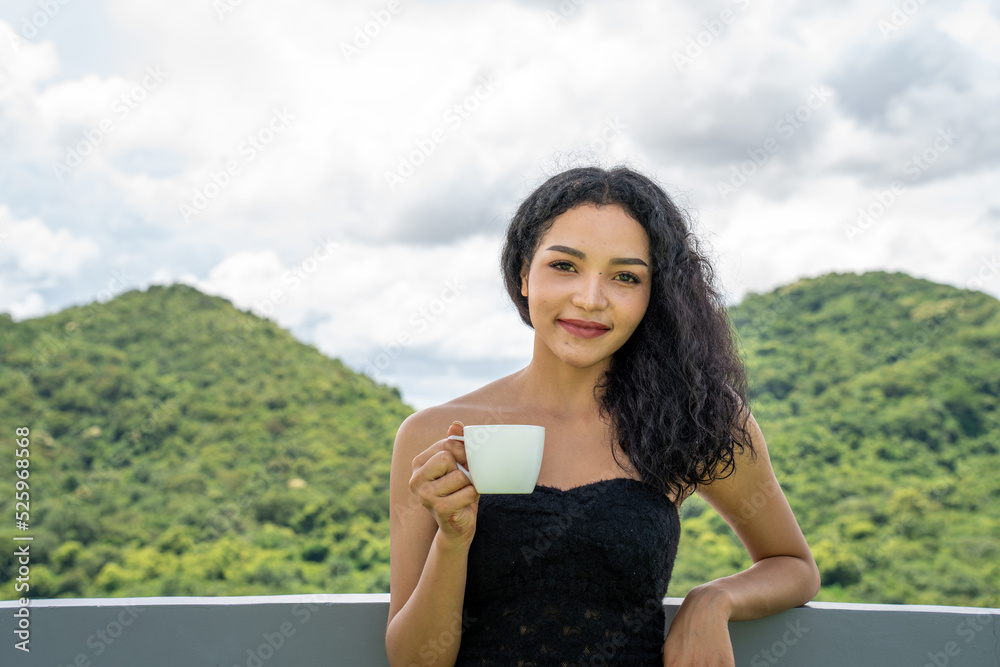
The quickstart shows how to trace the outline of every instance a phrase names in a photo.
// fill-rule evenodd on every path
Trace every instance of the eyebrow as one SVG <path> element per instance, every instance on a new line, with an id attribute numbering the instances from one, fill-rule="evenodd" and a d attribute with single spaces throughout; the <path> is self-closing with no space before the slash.
<path id="1" fill-rule="evenodd" d="M 564 253 L 584 260 L 587 256 L 581 251 L 567 246 L 559 245 L 554 245 L 545 249 Z M 647 263 L 641 259 L 637 258 L 628 258 L 620 257 L 610 259 L 610 264 L 617 265 L 640 265 L 648 267 Z"/>

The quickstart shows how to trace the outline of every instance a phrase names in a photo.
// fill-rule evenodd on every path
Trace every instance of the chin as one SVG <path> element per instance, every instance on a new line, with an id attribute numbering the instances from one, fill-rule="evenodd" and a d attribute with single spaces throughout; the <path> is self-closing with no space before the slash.
<path id="1" fill-rule="evenodd" d="M 610 360 L 610 355 L 605 354 L 595 355 L 559 355 L 560 359 L 566 364 L 573 367 L 581 369 L 587 369 L 606 362 Z"/>

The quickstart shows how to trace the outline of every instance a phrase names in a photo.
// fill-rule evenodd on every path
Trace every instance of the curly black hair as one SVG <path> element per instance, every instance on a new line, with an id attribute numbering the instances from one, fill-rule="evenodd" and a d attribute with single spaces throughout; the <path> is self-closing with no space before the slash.
<path id="1" fill-rule="evenodd" d="M 627 342 L 613 354 L 608 368 L 594 388 L 602 418 L 610 423 L 614 440 L 643 479 L 677 501 L 699 485 L 729 476 L 734 469 L 734 453 L 746 449 L 755 456 L 749 429 L 748 381 L 725 305 L 714 283 L 715 273 L 700 249 L 686 216 L 655 181 L 624 166 L 608 169 L 581 167 L 568 170 L 549 178 L 522 202 L 509 224 L 500 260 L 506 288 L 524 323 L 531 327 L 527 298 L 521 294 L 521 271 L 530 264 L 539 243 L 557 216 L 579 205 L 618 206 L 643 226 L 649 239 L 652 262 L 651 292 L 646 314 Z"/>

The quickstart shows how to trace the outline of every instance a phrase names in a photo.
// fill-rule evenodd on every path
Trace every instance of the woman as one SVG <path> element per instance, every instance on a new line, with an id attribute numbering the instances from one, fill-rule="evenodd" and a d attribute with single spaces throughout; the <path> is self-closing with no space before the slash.
<path id="1" fill-rule="evenodd" d="M 416 412 L 403 422 L 396 437 L 390 481 L 391 593 L 386 645 L 390 665 L 734 665 L 727 622 L 758 618 L 808 602 L 819 589 L 819 575 L 809 548 L 776 481 L 761 433 L 746 404 L 747 382 L 713 278 L 683 215 L 656 183 L 630 169 L 579 168 L 551 177 L 522 203 L 509 226 L 501 259 L 506 287 L 521 316 L 535 332 L 532 360 L 527 367 L 448 403 Z M 697 586 L 685 597 L 665 638 L 662 606 L 679 536 L 678 507 L 695 491 L 727 519 L 755 563 L 745 571 Z M 448 436 L 462 434 L 462 424 L 521 423 L 546 426 L 545 449 L 537 486 L 532 495 L 479 495 L 457 464 L 466 464 L 464 445 Z"/>

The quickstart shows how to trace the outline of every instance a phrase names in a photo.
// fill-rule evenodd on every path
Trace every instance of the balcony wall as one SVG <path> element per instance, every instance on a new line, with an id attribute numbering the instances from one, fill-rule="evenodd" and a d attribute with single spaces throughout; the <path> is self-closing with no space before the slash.
<path id="1" fill-rule="evenodd" d="M 0 666 L 61 667 L 119 666 L 124 667 L 304 667 L 323 665 L 341 667 L 385 667 L 384 634 L 389 595 L 314 595 L 210 598 L 134 598 L 31 600 L 29 607 L 30 654 L 16 649 L 19 605 L 14 601 L 0 601 Z M 1000 610 L 956 607 L 814 603 L 764 619 L 730 624 L 738 666 L 824 667 L 828 666 L 993 667 L 1000 665 Z M 682 600 L 668 597 L 664 602 L 668 623 Z M 613 647 L 608 647 L 607 661 L 593 660 L 593 664 L 614 665 Z"/>

